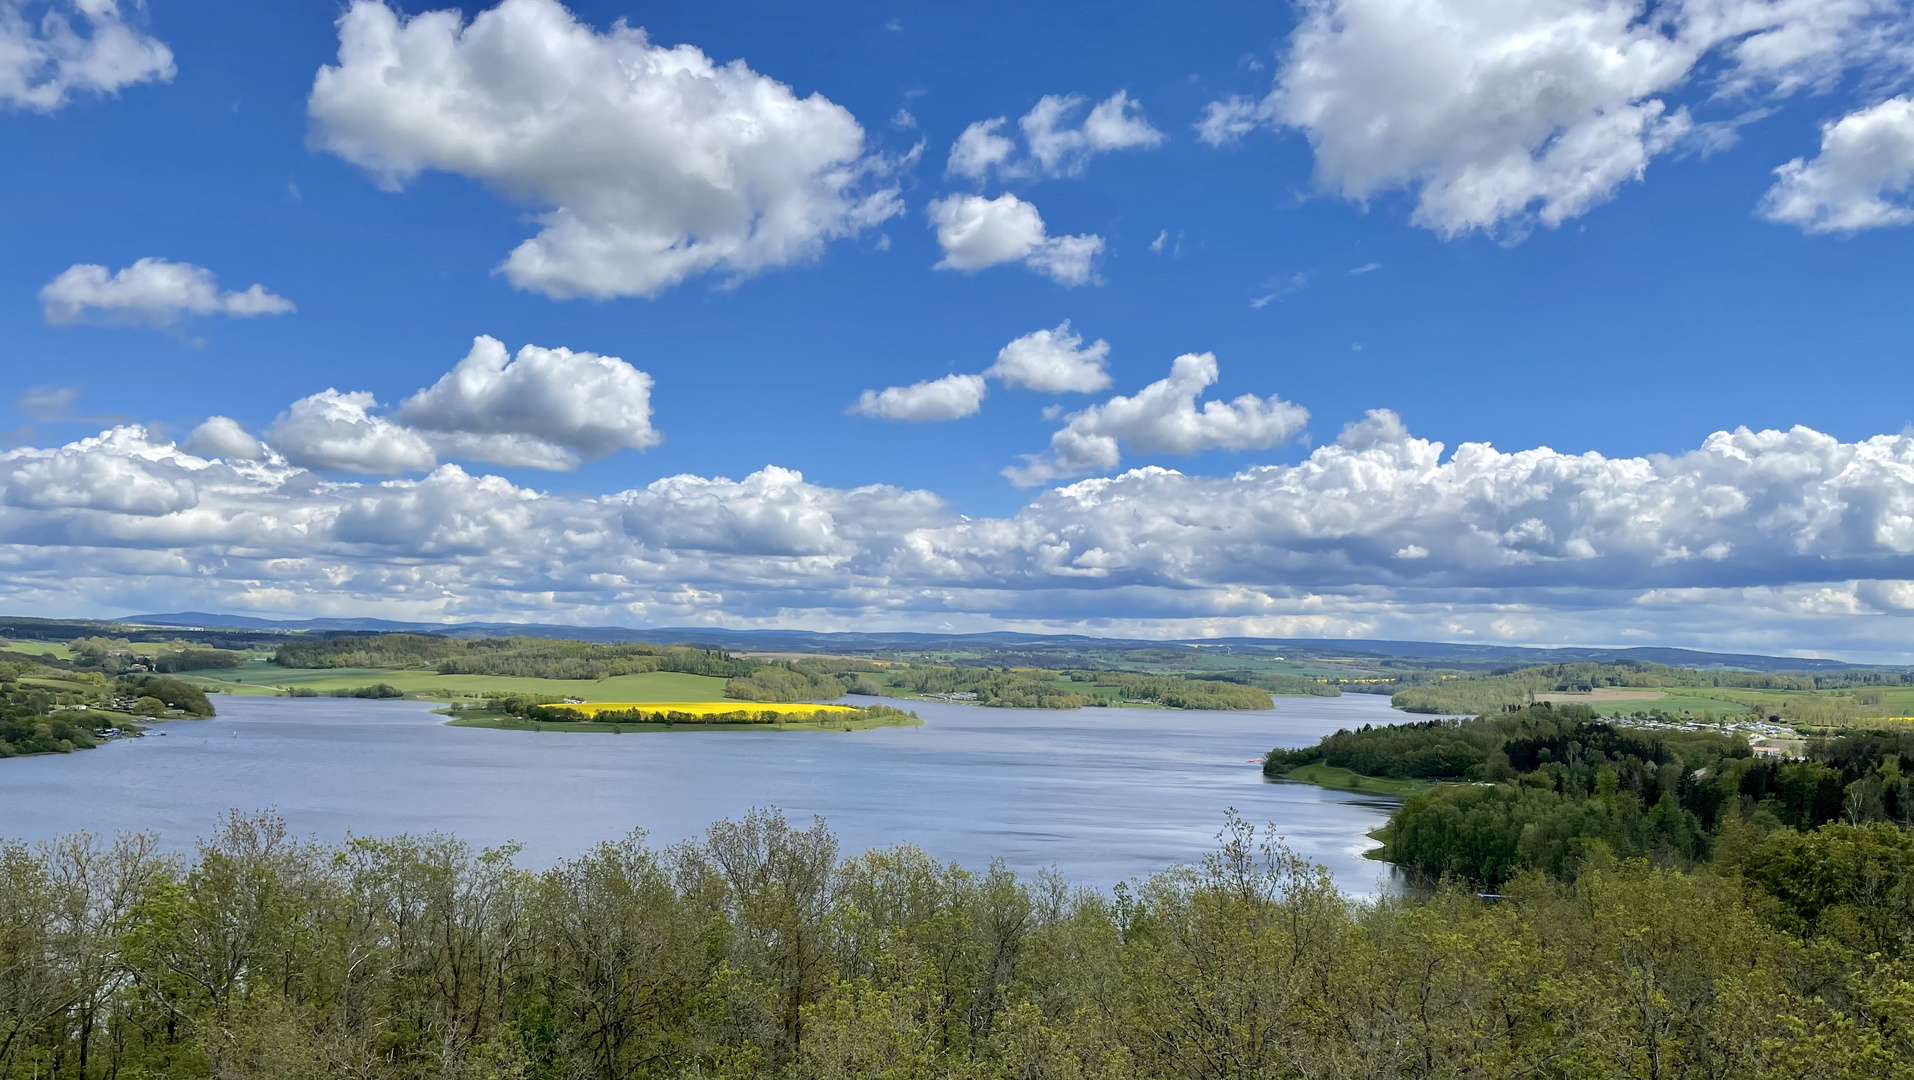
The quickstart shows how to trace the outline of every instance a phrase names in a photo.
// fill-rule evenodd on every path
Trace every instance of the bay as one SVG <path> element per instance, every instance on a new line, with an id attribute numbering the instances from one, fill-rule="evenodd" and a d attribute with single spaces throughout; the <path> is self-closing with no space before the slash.
<path id="1" fill-rule="evenodd" d="M 422 702 L 217 696 L 214 720 L 165 722 L 146 738 L 116 741 L 93 751 L 0 761 L 0 836 L 38 840 L 81 829 L 103 834 L 146 829 L 177 849 L 208 833 L 228 810 L 276 810 L 297 833 L 335 841 L 347 836 L 446 831 L 480 846 L 520 843 L 522 864 L 539 868 L 640 827 L 659 845 L 694 836 L 715 820 L 774 805 L 796 821 L 822 816 L 850 851 L 906 842 L 981 871 L 997 856 L 1022 874 L 1053 866 L 1074 883 L 1101 888 L 1203 857 L 1232 807 L 1253 823 L 1271 822 L 1297 852 L 1328 866 L 1345 892 L 1363 896 L 1388 887 L 1388 867 L 1361 857 L 1392 806 L 1384 800 L 1263 779 L 1257 761 L 1271 746 L 1304 746 L 1339 728 L 1403 720 L 1381 696 L 1349 695 L 1339 698 L 1278 698 L 1274 710 L 1251 712 L 1090 709 L 1067 711 L 1005 710 L 929 702 L 911 703 L 925 725 L 844 733 L 736 731 L 609 734 L 521 732 L 449 727 Z"/>

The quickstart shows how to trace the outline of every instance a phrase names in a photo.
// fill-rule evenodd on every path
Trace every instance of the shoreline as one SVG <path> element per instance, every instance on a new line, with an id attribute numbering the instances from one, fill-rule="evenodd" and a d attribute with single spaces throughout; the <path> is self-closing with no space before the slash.
<path id="1" fill-rule="evenodd" d="M 1333 790 L 1398 799 L 1438 786 L 1438 782 L 1373 777 L 1316 762 L 1300 766 L 1281 776 L 1265 776 L 1268 781 L 1302 783 Z"/>

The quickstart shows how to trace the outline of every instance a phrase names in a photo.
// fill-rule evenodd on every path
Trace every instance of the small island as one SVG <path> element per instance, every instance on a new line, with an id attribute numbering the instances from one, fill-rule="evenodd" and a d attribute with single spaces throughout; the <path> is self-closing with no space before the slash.
<path id="1" fill-rule="evenodd" d="M 884 643 L 845 653 L 751 653 L 689 644 L 402 632 L 221 629 L 17 618 L 0 620 L 13 642 L 0 655 L 7 666 L 5 736 L 0 756 L 85 749 L 108 739 L 138 735 L 151 720 L 211 716 L 218 695 L 418 701 L 434 704 L 453 726 L 600 733 L 762 729 L 842 732 L 921 723 L 909 703 L 931 702 L 1003 709 L 1267 710 L 1276 696 L 1339 696 L 1348 673 L 1334 664 L 1296 664 L 1269 650 L 1076 641 L 1042 646 L 977 645 L 925 650 Z"/>

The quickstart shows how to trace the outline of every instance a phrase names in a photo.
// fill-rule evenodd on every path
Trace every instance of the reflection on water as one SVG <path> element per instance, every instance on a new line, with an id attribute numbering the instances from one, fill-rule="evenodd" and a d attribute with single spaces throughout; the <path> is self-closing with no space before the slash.
<path id="1" fill-rule="evenodd" d="M 1381 697 L 1279 698 L 1275 710 L 1253 713 L 1134 710 L 1024 711 L 917 702 L 925 726 L 856 732 L 696 731 L 624 735 L 515 732 L 447 727 L 420 702 L 216 697 L 219 718 L 159 725 L 164 734 L 75 754 L 0 761 L 0 836 L 35 839 L 84 828 L 101 834 L 142 828 L 179 847 L 206 833 L 226 810 L 276 808 L 297 831 L 333 841 L 345 835 L 448 830 L 475 844 L 523 843 L 523 863 L 540 867 L 634 828 L 645 828 L 656 845 L 676 841 L 757 804 L 780 806 L 793 818 L 823 815 L 850 851 L 905 841 L 980 870 L 995 856 L 1022 873 L 1055 864 L 1074 882 L 1100 887 L 1198 858 L 1209 850 L 1228 806 L 1255 822 L 1273 821 L 1298 852 L 1328 865 L 1345 891 L 1372 894 L 1388 868 L 1360 857 L 1391 805 L 1373 798 L 1263 780 L 1256 762 L 1271 745 L 1301 746 L 1341 727 L 1400 719 Z"/>

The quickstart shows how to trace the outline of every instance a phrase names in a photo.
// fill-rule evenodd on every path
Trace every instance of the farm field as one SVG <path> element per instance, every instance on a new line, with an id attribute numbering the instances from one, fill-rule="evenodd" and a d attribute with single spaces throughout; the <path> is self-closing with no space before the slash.
<path id="1" fill-rule="evenodd" d="M 70 661 L 75 658 L 69 644 L 44 641 L 13 639 L 1 647 L 7 651 L 14 652 L 37 658 L 43 655 L 50 655 L 59 660 Z"/>
<path id="2" fill-rule="evenodd" d="M 236 668 L 182 672 L 179 676 L 205 688 L 240 694 L 273 694 L 283 689 L 300 688 L 323 694 L 381 683 L 389 684 L 410 696 L 437 698 L 478 698 L 511 693 L 583 698 L 587 702 L 651 703 L 724 700 L 724 678 L 669 672 L 653 672 L 616 676 L 600 680 L 569 680 L 483 675 L 442 675 L 430 670 L 398 670 L 369 668 L 299 669 L 282 667 L 263 660 L 250 660 Z"/>

